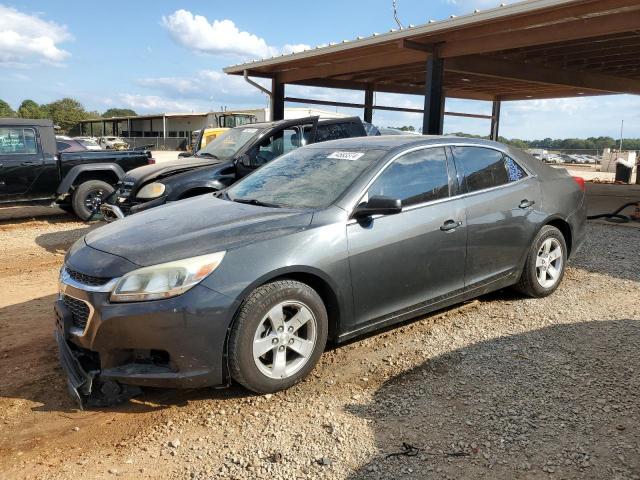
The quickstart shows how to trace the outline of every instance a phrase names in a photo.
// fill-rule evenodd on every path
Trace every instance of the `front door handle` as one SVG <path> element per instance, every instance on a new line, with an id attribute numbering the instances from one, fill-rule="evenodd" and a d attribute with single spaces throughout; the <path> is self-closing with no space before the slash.
<path id="1" fill-rule="evenodd" d="M 25 161 L 21 163 L 21 166 L 32 166 L 38 164 L 38 162 L 32 161 Z"/>
<path id="2" fill-rule="evenodd" d="M 523 209 L 528 208 L 534 205 L 536 201 L 524 199 L 520 202 L 519 207 L 519 208 Z"/>
<path id="3" fill-rule="evenodd" d="M 449 231 L 454 229 L 462 225 L 462 223 L 463 222 L 450 219 L 446 221 L 445 221 L 441 227 L 440 228 L 441 231 Z"/>

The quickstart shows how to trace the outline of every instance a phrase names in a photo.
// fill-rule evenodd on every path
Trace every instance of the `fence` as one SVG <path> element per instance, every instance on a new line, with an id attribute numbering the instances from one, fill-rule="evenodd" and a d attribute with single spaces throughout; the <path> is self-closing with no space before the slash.
<path id="1" fill-rule="evenodd" d="M 189 144 L 190 139 L 186 137 L 169 137 L 165 138 L 161 137 L 120 137 L 128 143 L 130 148 L 148 147 L 151 150 L 186 150 L 186 148 Z"/>

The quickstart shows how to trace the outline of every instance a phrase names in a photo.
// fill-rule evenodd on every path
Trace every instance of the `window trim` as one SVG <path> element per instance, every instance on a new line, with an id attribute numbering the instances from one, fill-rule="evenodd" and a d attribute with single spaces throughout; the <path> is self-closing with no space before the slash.
<path id="1" fill-rule="evenodd" d="M 349 218 L 346 225 L 358 223 L 358 220 L 353 217 L 355 210 L 368 195 L 368 191 L 370 187 L 385 170 L 398 158 L 403 155 L 416 151 L 431 148 L 444 148 L 446 152 L 447 162 L 452 162 L 456 175 L 455 181 L 457 185 L 456 189 L 457 193 L 448 197 L 428 201 L 402 208 L 402 211 L 395 215 L 399 215 L 406 211 L 410 211 L 432 205 L 449 201 L 461 199 L 483 193 L 509 187 L 530 179 L 537 178 L 537 174 L 524 166 L 505 151 L 505 150 L 492 145 L 480 145 L 473 143 L 454 143 L 445 142 L 441 143 L 416 146 L 398 153 L 388 160 L 386 164 L 381 167 L 363 189 L 357 200 L 349 207 Z M 462 185 L 459 178 L 459 171 L 453 154 L 452 147 L 464 147 L 462 146 L 485 148 L 497 151 L 509 157 L 521 167 L 527 175 L 519 180 L 496 186 L 470 192 L 466 192 L 462 191 Z M 370 218 L 376 219 L 386 215 L 375 215 Z"/>
<path id="2" fill-rule="evenodd" d="M 452 144 L 447 147 L 456 172 L 456 178 L 459 190 L 460 190 L 462 195 L 470 195 L 481 192 L 491 191 L 498 188 L 514 184 L 530 177 L 537 177 L 533 173 L 505 151 L 491 146 L 472 144 Z M 461 165 L 456 161 L 456 157 L 453 150 L 454 147 L 471 147 L 488 149 L 500 152 L 503 157 L 503 162 L 507 161 L 504 157 L 509 158 L 525 172 L 526 176 L 513 182 L 509 181 L 503 184 L 472 191 L 467 191 L 468 186 L 464 181 L 464 172 Z"/>
<path id="3" fill-rule="evenodd" d="M 384 172 L 388 168 L 397 160 L 406 155 L 408 155 L 417 151 L 426 150 L 432 148 L 442 148 L 444 155 L 445 168 L 447 177 L 448 196 L 433 200 L 429 200 L 406 206 L 406 211 L 414 207 L 430 203 L 436 202 L 440 200 L 451 198 L 453 193 L 452 189 L 454 185 L 452 185 L 451 171 L 449 167 L 450 158 L 446 148 L 440 147 L 432 147 L 431 146 L 424 148 L 418 148 L 405 151 L 394 157 L 392 161 L 385 165 L 383 169 L 378 173 L 372 182 L 367 185 L 365 195 L 368 200 L 369 190 L 371 187 Z M 403 206 L 403 212 L 405 209 Z M 360 201 L 357 205 L 361 203 Z"/>
<path id="4" fill-rule="evenodd" d="M 38 133 L 35 128 L 26 126 L 4 126 L 0 128 L 22 130 L 22 134 L 24 139 L 24 130 L 31 130 L 34 136 L 35 144 L 36 149 L 35 152 L 0 152 L 0 156 L 25 155 L 38 155 L 40 152 L 39 141 L 39 137 Z"/>

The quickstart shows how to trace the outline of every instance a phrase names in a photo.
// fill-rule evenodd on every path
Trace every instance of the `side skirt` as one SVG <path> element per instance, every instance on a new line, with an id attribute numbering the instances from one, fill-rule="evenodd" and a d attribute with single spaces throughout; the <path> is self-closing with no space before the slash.
<path id="1" fill-rule="evenodd" d="M 361 327 L 339 335 L 337 341 L 340 343 L 361 335 L 372 332 L 377 330 L 445 308 L 512 285 L 516 282 L 520 273 L 516 271 L 512 271 L 507 274 L 499 276 L 481 284 L 455 291 L 448 295 L 425 302 L 374 320 Z"/>

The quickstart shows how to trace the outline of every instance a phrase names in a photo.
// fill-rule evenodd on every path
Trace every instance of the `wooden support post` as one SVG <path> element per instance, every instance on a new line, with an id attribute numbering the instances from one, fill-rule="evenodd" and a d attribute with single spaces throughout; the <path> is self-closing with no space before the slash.
<path id="1" fill-rule="evenodd" d="M 373 109 L 373 104 L 374 92 L 371 87 L 367 87 L 365 91 L 364 108 L 364 113 L 363 117 L 365 122 L 372 123 Z"/>
<path id="2" fill-rule="evenodd" d="M 436 49 L 434 47 L 433 54 L 427 59 L 426 72 L 426 79 L 424 101 L 424 109 L 422 133 L 426 135 L 440 135 L 443 133 L 444 103 L 443 79 L 444 65 L 443 59 L 440 58 Z"/>
<path id="3" fill-rule="evenodd" d="M 270 107 L 271 121 L 284 120 L 284 103 L 285 85 L 276 78 L 272 78 L 272 82 L 271 97 Z"/>
<path id="4" fill-rule="evenodd" d="M 493 101 L 492 108 L 491 129 L 490 136 L 491 140 L 498 141 L 499 134 L 500 114 L 501 106 L 501 102 L 498 98 Z"/>

